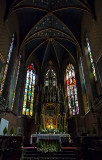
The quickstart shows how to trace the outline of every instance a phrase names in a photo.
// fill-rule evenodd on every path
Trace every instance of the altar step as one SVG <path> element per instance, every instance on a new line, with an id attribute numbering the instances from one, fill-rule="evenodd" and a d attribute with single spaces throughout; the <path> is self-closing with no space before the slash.
<path id="1" fill-rule="evenodd" d="M 77 155 L 77 151 L 74 149 L 69 149 L 65 151 L 62 151 L 54 153 L 42 153 L 35 151 L 37 150 L 31 149 L 25 149 L 24 151 L 23 149 L 22 159 L 20 160 L 78 160 Z"/>

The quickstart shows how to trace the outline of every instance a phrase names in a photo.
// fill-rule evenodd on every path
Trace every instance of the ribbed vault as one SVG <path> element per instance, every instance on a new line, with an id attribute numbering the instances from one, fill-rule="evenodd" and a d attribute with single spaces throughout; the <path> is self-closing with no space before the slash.
<path id="1" fill-rule="evenodd" d="M 87 12 L 92 13 L 89 5 L 86 0 L 14 0 L 11 4 L 11 1 L 7 2 L 8 9 L 6 13 L 6 18 L 9 18 L 14 13 L 16 13 L 18 17 L 19 22 L 20 34 L 20 47 L 19 51 L 22 52 L 23 49 L 26 48 L 26 52 L 25 57 L 26 61 L 33 54 L 35 54 L 38 59 L 41 68 L 48 60 L 52 59 L 57 62 L 58 66 L 61 67 L 63 60 L 67 54 L 75 61 L 76 61 L 76 45 L 81 51 L 80 40 L 81 24 L 81 20 L 83 12 Z"/>

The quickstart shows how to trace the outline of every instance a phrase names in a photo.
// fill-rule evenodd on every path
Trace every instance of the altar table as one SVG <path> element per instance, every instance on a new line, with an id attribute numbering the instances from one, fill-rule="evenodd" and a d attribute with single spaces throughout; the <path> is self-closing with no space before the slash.
<path id="1" fill-rule="evenodd" d="M 32 138 L 36 138 L 36 141 L 38 144 L 39 140 L 59 140 L 59 143 L 61 143 L 61 137 L 69 137 L 69 134 L 31 134 L 30 140 L 30 144 L 32 144 Z"/>

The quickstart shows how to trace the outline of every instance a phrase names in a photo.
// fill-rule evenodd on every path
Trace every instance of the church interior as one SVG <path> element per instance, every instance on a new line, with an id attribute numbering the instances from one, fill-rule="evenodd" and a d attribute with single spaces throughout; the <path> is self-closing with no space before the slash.
<path id="1" fill-rule="evenodd" d="M 79 147 L 82 153 L 79 158 L 78 155 L 76 159 L 81 160 L 95 159 L 101 160 L 102 153 L 102 1 L 100 0 L 0 0 L 0 156 L 3 160 L 12 160 L 10 153 L 8 154 L 6 149 L 13 145 L 16 146 L 19 142 L 23 151 L 25 147 L 37 147 L 36 140 L 43 139 L 43 143 L 45 143 L 47 138 L 48 143 L 61 143 L 62 147 L 67 147 L 66 152 L 68 152 L 68 147 L 72 146 L 74 149 Z M 88 141 L 97 144 L 98 152 L 93 144 L 87 151 L 87 155 L 83 154 L 86 150 L 85 146 Z M 62 136 L 71 139 L 71 143 L 62 143 L 60 137 Z M 13 147 L 15 155 L 17 156 L 15 151 L 20 147 Z M 60 149 L 60 151 L 64 158 L 64 151 Z M 21 160 L 31 160 L 25 157 Z M 93 152 L 88 150 L 94 147 Z M 22 150 L 20 154 L 22 158 Z M 52 135 L 52 139 L 48 141 L 51 137 Z"/>

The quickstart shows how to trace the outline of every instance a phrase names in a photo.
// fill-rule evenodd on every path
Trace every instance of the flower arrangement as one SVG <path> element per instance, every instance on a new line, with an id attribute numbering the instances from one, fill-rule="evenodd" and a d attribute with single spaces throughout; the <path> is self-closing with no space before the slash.
<path id="1" fill-rule="evenodd" d="M 59 129 L 57 128 L 55 128 L 54 131 L 55 134 L 58 134 L 59 133 Z"/>
<path id="2" fill-rule="evenodd" d="M 59 142 L 53 142 L 41 140 L 42 141 L 39 141 L 37 145 L 38 151 L 45 153 L 50 152 L 56 152 L 60 150 L 61 148 L 61 146 Z"/>
<path id="3" fill-rule="evenodd" d="M 41 133 L 46 134 L 48 133 L 48 130 L 47 129 L 43 129 L 42 128 Z"/>

